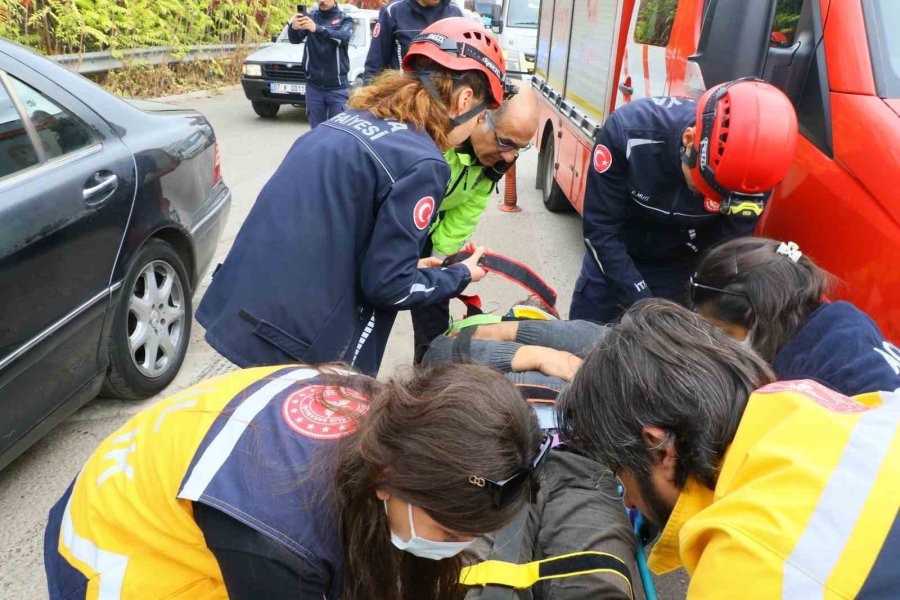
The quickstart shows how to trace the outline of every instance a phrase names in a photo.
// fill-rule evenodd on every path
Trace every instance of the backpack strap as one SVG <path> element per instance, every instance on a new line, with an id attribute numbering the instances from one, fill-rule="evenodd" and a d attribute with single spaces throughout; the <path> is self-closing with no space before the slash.
<path id="1" fill-rule="evenodd" d="M 633 599 L 634 595 L 630 570 L 620 558 L 611 554 L 592 551 L 586 551 L 562 555 L 524 564 L 517 564 L 496 560 L 489 560 L 463 568 L 460 577 L 460 584 L 471 586 L 502 586 L 512 590 L 528 588 L 540 581 L 598 573 L 606 573 L 618 576 L 626 581 Z"/>
<path id="2" fill-rule="evenodd" d="M 524 288 L 540 300 L 547 310 L 555 317 L 559 316 L 555 308 L 557 297 L 556 291 L 542 278 L 538 274 L 525 264 L 503 255 L 492 253 L 485 253 L 477 264 L 486 271 L 498 274 Z M 442 266 L 446 267 L 458 263 L 470 257 L 473 253 L 464 251 L 448 256 L 444 261 Z"/>

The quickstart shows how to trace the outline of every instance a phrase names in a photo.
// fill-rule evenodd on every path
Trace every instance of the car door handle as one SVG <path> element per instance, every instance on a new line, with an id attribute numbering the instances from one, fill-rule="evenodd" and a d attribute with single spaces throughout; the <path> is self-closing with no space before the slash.
<path id="1" fill-rule="evenodd" d="M 634 91 L 633 87 L 627 85 L 623 83 L 620 83 L 618 87 L 623 94 L 628 95 L 632 95 Z"/>
<path id="2" fill-rule="evenodd" d="M 101 171 L 91 176 L 86 183 L 83 192 L 83 198 L 85 202 L 92 203 L 97 203 L 108 198 L 118 185 L 118 177 L 113 173 L 106 171 Z"/>

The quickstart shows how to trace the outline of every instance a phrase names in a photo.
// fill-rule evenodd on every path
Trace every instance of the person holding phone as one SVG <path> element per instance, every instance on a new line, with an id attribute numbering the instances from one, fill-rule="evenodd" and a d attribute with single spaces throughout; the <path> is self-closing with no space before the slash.
<path id="1" fill-rule="evenodd" d="M 451 172 L 446 195 L 440 207 L 436 221 L 430 228 L 428 240 L 423 251 L 423 257 L 434 256 L 442 258 L 460 251 L 472 236 L 497 184 L 516 160 L 520 152 L 529 149 L 537 127 L 537 102 L 530 88 L 520 87 L 516 95 L 502 104 L 497 110 L 484 113 L 477 120 L 478 124 L 464 143 L 444 153 Z M 432 340 L 447 330 L 449 319 L 449 299 L 416 308 L 411 311 L 414 330 L 415 362 L 420 362 Z"/>
<path id="2" fill-rule="evenodd" d="M 505 85 L 505 65 L 500 44 L 477 24 L 463 18 L 438 21 L 414 41 L 403 64 L 404 72 L 388 71 L 353 95 L 349 109 L 301 137 L 263 188 L 222 266 L 217 269 L 196 314 L 212 348 L 241 367 L 292 363 L 346 362 L 368 374 L 377 374 L 397 312 L 457 296 L 466 286 L 487 274 L 477 263 L 486 249 L 480 248 L 465 262 L 442 269 L 440 258 L 420 259 L 428 231 L 445 195 L 451 171 L 441 153 L 466 141 L 484 110 L 497 108 L 511 90 Z"/>
<path id="3" fill-rule="evenodd" d="M 307 77 L 306 94 L 308 119 L 311 129 L 345 110 L 349 97 L 349 42 L 353 34 L 355 21 L 338 8 L 335 0 L 318 0 L 317 9 L 308 14 L 305 5 L 297 4 L 297 12 L 289 23 L 288 36 L 292 45 L 305 42 L 303 64 Z"/>

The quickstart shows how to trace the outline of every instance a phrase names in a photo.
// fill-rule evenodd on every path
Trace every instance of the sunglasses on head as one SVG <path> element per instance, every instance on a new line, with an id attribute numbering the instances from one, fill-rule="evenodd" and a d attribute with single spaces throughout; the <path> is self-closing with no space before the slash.
<path id="1" fill-rule="evenodd" d="M 537 455 L 530 465 L 521 469 L 509 478 L 497 481 L 473 475 L 469 477 L 469 482 L 476 486 L 485 488 L 491 493 L 495 508 L 501 509 L 509 505 L 520 493 L 524 484 L 528 482 L 533 474 L 538 472 L 546 459 L 552 446 L 553 436 L 545 436 Z"/>
<path id="2" fill-rule="evenodd" d="M 690 288 L 690 295 L 691 309 L 695 310 L 697 306 L 704 303 L 711 298 L 713 294 L 724 294 L 733 296 L 744 297 L 749 303 L 749 298 L 745 293 L 727 290 L 702 284 L 696 282 L 694 276 L 691 276 L 689 280 Z"/>
<path id="3" fill-rule="evenodd" d="M 519 152 L 523 152 L 528 150 L 533 147 L 533 143 L 529 141 L 528 145 L 522 146 L 518 146 L 518 144 L 510 140 L 507 140 L 500 138 L 497 132 L 496 127 L 490 112 L 485 112 L 486 121 L 493 132 L 500 152 L 505 152 L 513 150 Z"/>

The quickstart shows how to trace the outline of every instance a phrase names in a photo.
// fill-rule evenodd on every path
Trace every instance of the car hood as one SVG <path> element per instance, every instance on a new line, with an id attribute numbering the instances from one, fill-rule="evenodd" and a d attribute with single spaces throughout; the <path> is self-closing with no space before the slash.
<path id="1" fill-rule="evenodd" d="M 152 100 L 130 99 L 125 98 L 124 101 L 136 108 L 145 112 L 188 112 L 192 110 L 188 108 L 164 102 Z"/>
<path id="2" fill-rule="evenodd" d="M 264 63 L 273 62 L 286 63 L 291 62 L 299 64 L 303 58 L 303 53 L 305 44 L 294 44 L 278 42 L 260 50 L 248 56 L 244 62 L 251 62 Z"/>

